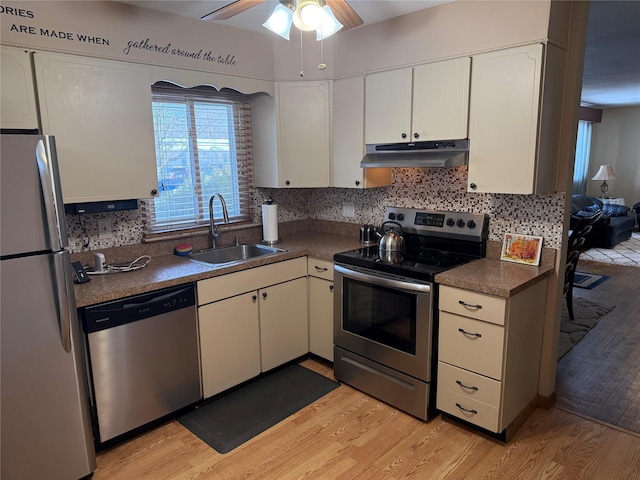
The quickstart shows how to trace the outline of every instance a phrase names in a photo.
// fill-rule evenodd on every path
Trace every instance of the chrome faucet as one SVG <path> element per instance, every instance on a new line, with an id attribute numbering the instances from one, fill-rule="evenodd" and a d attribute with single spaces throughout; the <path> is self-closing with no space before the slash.
<path id="1" fill-rule="evenodd" d="M 211 244 L 211 248 L 216 248 L 219 239 L 221 235 L 215 222 L 213 210 L 213 203 L 216 196 L 220 201 L 222 207 L 223 213 L 223 219 L 224 223 L 229 224 L 228 212 L 227 208 L 226 203 L 222 195 L 218 193 L 211 196 L 209 200 L 210 239 Z"/>

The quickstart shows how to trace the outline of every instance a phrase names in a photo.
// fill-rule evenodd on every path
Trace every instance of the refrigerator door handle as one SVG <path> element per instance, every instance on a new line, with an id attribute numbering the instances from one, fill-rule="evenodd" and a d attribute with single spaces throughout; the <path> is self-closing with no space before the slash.
<path id="1" fill-rule="evenodd" d="M 71 353 L 71 319 L 75 317 L 75 302 L 72 301 L 73 297 L 70 288 L 73 288 L 70 277 L 69 267 L 70 263 L 70 255 L 68 251 L 64 250 L 60 252 L 53 253 L 55 276 L 55 282 L 54 287 L 58 308 L 58 315 L 60 334 L 62 345 L 66 352 Z"/>
<path id="2" fill-rule="evenodd" d="M 43 140 L 39 140 L 36 147 L 36 156 L 44 202 L 45 212 L 51 249 L 55 252 L 64 249 L 67 244 L 66 231 L 61 229 L 65 218 L 61 218 L 60 211 L 62 207 L 61 202 L 57 201 L 62 198 L 59 189 L 54 182 L 55 170 L 56 167 L 54 155 L 53 138 L 47 137 L 48 142 L 46 147 Z"/>

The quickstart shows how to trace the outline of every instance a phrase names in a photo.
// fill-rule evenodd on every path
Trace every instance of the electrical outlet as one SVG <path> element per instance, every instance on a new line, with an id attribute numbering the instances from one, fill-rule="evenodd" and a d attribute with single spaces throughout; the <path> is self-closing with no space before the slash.
<path id="1" fill-rule="evenodd" d="M 98 237 L 101 239 L 112 238 L 113 236 L 112 225 L 111 220 L 107 219 L 101 219 L 97 221 L 98 225 Z"/>
<path id="2" fill-rule="evenodd" d="M 350 218 L 354 218 L 355 216 L 355 206 L 353 202 L 343 202 L 342 212 L 344 217 Z"/>

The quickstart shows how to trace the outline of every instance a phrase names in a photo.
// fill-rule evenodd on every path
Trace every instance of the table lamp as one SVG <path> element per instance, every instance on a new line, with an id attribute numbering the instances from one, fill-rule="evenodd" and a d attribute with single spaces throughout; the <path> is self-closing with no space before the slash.
<path id="1" fill-rule="evenodd" d="M 592 180 L 603 180 L 601 187 L 601 193 L 600 198 L 609 198 L 608 193 L 608 185 L 606 180 L 611 180 L 617 178 L 613 171 L 612 167 L 609 165 L 601 165 L 598 171 Z"/>

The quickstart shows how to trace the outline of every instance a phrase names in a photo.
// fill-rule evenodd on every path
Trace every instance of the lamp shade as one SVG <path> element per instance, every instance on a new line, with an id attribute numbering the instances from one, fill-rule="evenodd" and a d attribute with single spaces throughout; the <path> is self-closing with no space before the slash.
<path id="1" fill-rule="evenodd" d="M 328 5 L 324 5 L 323 9 L 325 13 L 322 24 L 316 29 L 316 41 L 322 40 L 332 35 L 344 27 L 337 19 L 333 13 Z"/>
<path id="2" fill-rule="evenodd" d="M 277 4 L 270 17 L 263 25 L 266 28 L 286 39 L 289 40 L 293 16 L 293 12 L 288 8 L 282 4 Z"/>
<path id="3" fill-rule="evenodd" d="M 615 179 L 617 178 L 613 171 L 612 167 L 609 165 L 601 165 L 598 171 L 594 177 L 593 176 L 592 180 L 610 180 Z"/>

